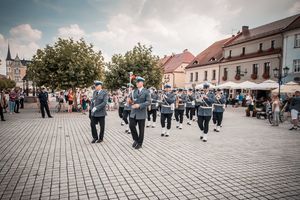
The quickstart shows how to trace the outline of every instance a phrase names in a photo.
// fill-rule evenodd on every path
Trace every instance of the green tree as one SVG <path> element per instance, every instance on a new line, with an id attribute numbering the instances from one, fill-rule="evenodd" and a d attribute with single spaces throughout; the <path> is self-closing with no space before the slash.
<path id="1" fill-rule="evenodd" d="M 161 85 L 163 72 L 158 63 L 159 57 L 152 54 L 152 46 L 148 47 L 139 43 L 132 49 L 124 54 L 125 55 L 117 54 L 113 55 L 110 63 L 107 64 L 107 70 L 105 73 L 105 87 L 112 90 L 117 89 L 121 87 L 126 85 L 129 81 L 129 72 L 133 72 L 134 75 L 138 76 L 142 76 L 145 80 L 145 86 L 148 87 L 153 86 L 157 88 Z"/>
<path id="2" fill-rule="evenodd" d="M 76 92 L 76 88 L 82 88 L 92 86 L 94 80 L 103 78 L 104 72 L 104 60 L 101 52 L 94 52 L 92 44 L 88 44 L 82 39 L 78 41 L 74 41 L 73 39 L 63 39 L 59 38 L 53 46 L 48 45 L 43 49 L 38 49 L 36 53 L 33 57 L 32 62 L 28 67 L 28 73 L 29 79 L 35 82 L 37 86 L 45 86 L 54 89 L 71 89 Z M 74 103 L 77 108 L 76 94 L 75 92 Z"/>

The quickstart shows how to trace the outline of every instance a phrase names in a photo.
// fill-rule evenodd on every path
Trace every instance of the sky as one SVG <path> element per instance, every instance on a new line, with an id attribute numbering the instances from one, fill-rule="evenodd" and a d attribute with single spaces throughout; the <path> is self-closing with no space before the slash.
<path id="1" fill-rule="evenodd" d="M 48 44 L 52 45 L 58 37 L 78 39 L 83 38 L 94 45 L 95 50 L 101 50 L 106 61 L 110 61 L 111 55 L 119 53 L 124 53 L 132 48 L 139 42 L 153 47 L 153 53 L 161 57 L 173 53 L 181 53 L 185 48 L 196 56 L 198 54 L 214 42 L 229 37 L 239 31 L 243 25 L 247 25 L 250 29 L 277 20 L 300 13 L 300 0 L 182 0 L 20 0 L 0 0 L 0 58 L 2 62 L 0 68 L 0 73 L 5 75 L 5 61 L 8 43 L 9 42 L 13 59 L 18 54 L 20 58 L 31 59 L 37 49 L 43 48 Z"/>

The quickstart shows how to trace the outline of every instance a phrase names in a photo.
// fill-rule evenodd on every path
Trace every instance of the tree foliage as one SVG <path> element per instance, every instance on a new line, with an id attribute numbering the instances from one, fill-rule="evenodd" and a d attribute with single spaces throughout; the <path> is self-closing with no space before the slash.
<path id="1" fill-rule="evenodd" d="M 37 86 L 45 86 L 54 89 L 66 89 L 73 88 L 71 89 L 87 87 L 92 85 L 94 80 L 103 78 L 104 72 L 104 60 L 101 52 L 95 52 L 92 45 L 87 43 L 82 39 L 78 41 L 74 41 L 73 39 L 63 39 L 59 38 L 57 42 L 52 46 L 48 45 L 43 49 L 38 49 L 36 53 L 33 57 L 32 62 L 28 67 L 28 73 L 29 79 L 35 82 Z"/>
<path id="2" fill-rule="evenodd" d="M 158 60 L 159 60 L 158 56 L 153 55 L 152 51 L 152 47 L 147 47 L 138 43 L 133 49 L 125 53 L 124 55 L 118 54 L 113 55 L 110 63 L 107 64 L 107 70 L 105 73 L 105 87 L 112 90 L 119 88 L 126 85 L 129 81 L 129 72 L 133 72 L 134 75 L 138 76 L 142 76 L 145 80 L 145 86 L 148 87 L 153 86 L 157 88 L 161 85 L 162 77 L 163 72 L 158 64 Z"/>

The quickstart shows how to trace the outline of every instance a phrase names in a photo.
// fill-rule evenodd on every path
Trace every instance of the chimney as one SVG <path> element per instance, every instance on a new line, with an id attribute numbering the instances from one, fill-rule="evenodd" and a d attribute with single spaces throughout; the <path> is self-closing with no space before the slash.
<path id="1" fill-rule="evenodd" d="M 242 26 L 242 34 L 245 35 L 249 34 L 249 26 Z"/>

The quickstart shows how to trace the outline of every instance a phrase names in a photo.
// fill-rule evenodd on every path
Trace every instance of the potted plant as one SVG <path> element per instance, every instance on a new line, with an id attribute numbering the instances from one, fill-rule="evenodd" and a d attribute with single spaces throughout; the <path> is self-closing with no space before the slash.
<path id="1" fill-rule="evenodd" d="M 254 80 L 257 79 L 257 74 L 251 74 L 251 78 Z"/>
<path id="2" fill-rule="evenodd" d="M 265 73 L 261 76 L 265 79 L 269 79 L 270 77 L 271 76 L 267 73 Z"/>
<path id="3" fill-rule="evenodd" d="M 241 78 L 240 74 L 236 74 L 235 77 L 236 80 L 240 80 Z"/>
<path id="4" fill-rule="evenodd" d="M 224 81 L 228 80 L 227 79 L 227 76 L 223 76 L 222 79 Z"/>

